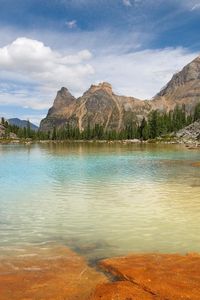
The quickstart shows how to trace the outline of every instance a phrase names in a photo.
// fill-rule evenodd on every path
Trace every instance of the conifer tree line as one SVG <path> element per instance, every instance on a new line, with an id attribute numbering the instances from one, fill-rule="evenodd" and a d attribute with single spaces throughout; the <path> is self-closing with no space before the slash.
<path id="1" fill-rule="evenodd" d="M 1 120 L 2 125 L 4 125 L 5 129 L 5 137 L 9 137 L 10 133 L 16 134 L 18 138 L 25 139 L 29 138 L 35 140 L 105 140 L 110 140 L 137 139 L 145 140 L 152 139 L 159 137 L 165 136 L 173 132 L 176 132 L 181 129 L 195 121 L 200 119 L 200 103 L 196 105 L 193 114 L 189 115 L 187 114 L 184 104 L 182 107 L 176 106 L 174 110 L 169 112 L 162 113 L 157 110 L 151 111 L 147 119 L 144 117 L 140 123 L 135 122 L 135 121 L 127 123 L 124 129 L 120 131 L 112 130 L 105 130 L 102 125 L 96 124 L 92 127 L 89 122 L 84 131 L 80 131 L 78 127 L 71 126 L 68 122 L 65 127 L 59 128 L 54 127 L 52 131 L 46 132 L 36 131 L 32 130 L 30 126 L 30 122 L 27 123 L 27 127 L 21 128 L 15 125 L 9 124 L 3 117 Z"/>

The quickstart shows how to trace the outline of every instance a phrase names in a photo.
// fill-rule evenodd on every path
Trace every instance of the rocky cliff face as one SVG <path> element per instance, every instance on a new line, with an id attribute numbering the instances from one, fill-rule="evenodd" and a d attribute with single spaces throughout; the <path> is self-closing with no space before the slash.
<path id="1" fill-rule="evenodd" d="M 52 107 L 49 110 L 46 118 L 42 120 L 40 126 L 40 130 L 45 131 L 51 130 L 55 127 L 61 127 L 66 124 L 73 113 L 75 109 L 77 103 L 76 102 L 76 98 L 71 95 L 67 88 L 63 87 L 62 87 L 60 91 L 58 91 Z"/>
<path id="2" fill-rule="evenodd" d="M 130 97 L 119 96 L 114 93 L 110 84 L 105 82 L 98 85 L 92 85 L 80 98 L 76 99 L 64 88 L 59 91 L 55 99 L 53 106 L 49 111 L 47 116 L 41 123 L 40 130 L 44 131 L 51 130 L 55 127 L 61 127 L 68 123 L 73 126 L 77 127 L 82 130 L 90 124 L 91 127 L 97 124 L 103 125 L 105 129 L 111 130 L 112 129 L 120 130 L 131 120 L 141 120 L 143 116 L 148 114 L 151 108 L 150 101 L 142 101 L 138 99 Z"/>
<path id="3" fill-rule="evenodd" d="M 169 111 L 174 109 L 176 105 L 185 105 L 187 113 L 190 113 L 198 102 L 200 102 L 200 57 L 197 57 L 196 59 L 186 66 L 179 73 L 175 74 L 165 88 L 160 91 L 152 100 L 141 100 L 131 97 L 126 97 L 117 95 L 113 92 L 112 87 L 109 83 L 101 83 L 98 85 L 93 85 L 78 99 L 72 96 L 66 88 L 62 88 L 57 94 L 52 107 L 49 111 L 46 118 L 41 123 L 40 130 L 45 131 L 51 130 L 55 127 L 59 128 L 65 126 L 67 123 L 82 130 L 90 124 L 91 127 L 97 124 L 102 125 L 105 129 L 110 130 L 114 129 L 119 130 L 123 128 L 131 121 L 141 122 L 142 118 L 147 116 L 151 110 Z"/>
<path id="4" fill-rule="evenodd" d="M 154 98 L 152 103 L 154 108 L 162 109 L 167 110 L 172 110 L 177 105 L 185 105 L 188 113 L 189 113 L 193 110 L 195 105 L 200 102 L 200 56 L 194 60 L 183 68 L 179 73 L 175 74 L 169 82 Z"/>

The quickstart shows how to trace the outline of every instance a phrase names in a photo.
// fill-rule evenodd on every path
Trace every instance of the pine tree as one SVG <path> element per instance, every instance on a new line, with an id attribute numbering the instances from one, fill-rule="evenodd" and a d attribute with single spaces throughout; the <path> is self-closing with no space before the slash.
<path id="1" fill-rule="evenodd" d="M 196 121 L 200 119 L 200 103 L 198 103 L 195 108 L 194 115 L 194 121 Z"/>

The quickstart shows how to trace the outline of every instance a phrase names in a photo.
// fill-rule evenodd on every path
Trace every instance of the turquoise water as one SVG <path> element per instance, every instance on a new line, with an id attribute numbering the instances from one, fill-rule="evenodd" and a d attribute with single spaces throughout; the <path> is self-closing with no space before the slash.
<path id="1" fill-rule="evenodd" d="M 107 256 L 126 254 L 130 252 L 177 252 L 200 251 L 200 168 L 192 166 L 192 162 L 200 161 L 200 151 L 192 151 L 180 146 L 134 145 L 113 144 L 68 143 L 64 144 L 45 144 L 28 146 L 18 145 L 0 145 L 0 255 L 17 253 L 30 246 L 49 247 L 53 244 L 59 244 L 68 246 L 91 258 L 99 258 Z"/>

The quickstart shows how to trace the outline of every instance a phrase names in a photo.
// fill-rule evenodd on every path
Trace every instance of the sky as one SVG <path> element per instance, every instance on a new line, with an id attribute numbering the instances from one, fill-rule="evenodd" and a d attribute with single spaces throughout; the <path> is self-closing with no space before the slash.
<path id="1" fill-rule="evenodd" d="M 58 90 L 65 85 L 74 96 L 79 97 L 93 84 L 105 81 L 111 83 L 116 94 L 131 96 L 141 99 L 150 99 L 171 79 L 172 75 L 180 70 L 188 63 L 200 54 L 200 0 L 195 0 L 0 0 L 0 116 L 7 118 L 18 117 L 22 119 L 28 119 L 37 124 L 44 118 L 54 99 Z"/>

